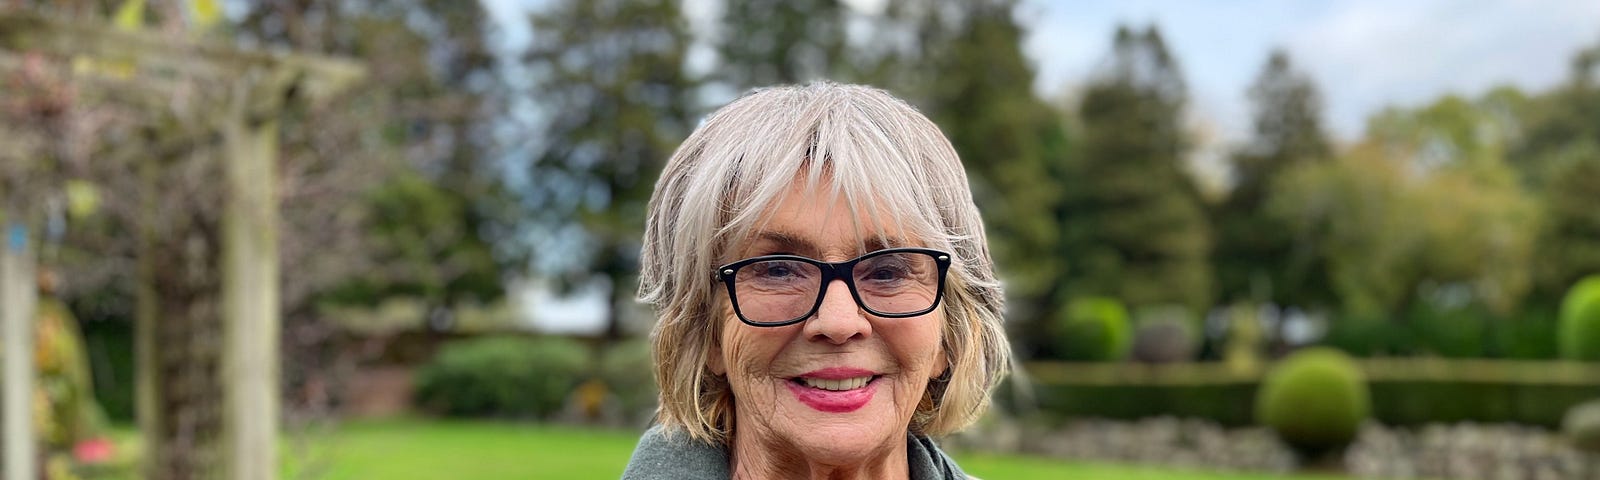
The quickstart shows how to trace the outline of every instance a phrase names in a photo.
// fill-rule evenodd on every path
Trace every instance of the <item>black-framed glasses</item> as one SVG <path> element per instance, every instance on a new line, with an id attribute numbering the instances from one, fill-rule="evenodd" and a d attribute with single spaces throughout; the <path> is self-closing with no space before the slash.
<path id="1" fill-rule="evenodd" d="M 712 276 L 725 284 L 736 314 L 746 324 L 762 327 L 784 326 L 800 322 L 815 314 L 823 300 L 827 285 L 836 279 L 844 281 L 858 306 L 873 315 L 888 318 L 902 318 L 923 315 L 935 309 L 942 297 L 946 275 L 951 262 L 950 254 L 938 250 L 919 248 L 894 248 L 875 251 L 849 261 L 829 263 L 795 255 L 772 255 L 749 258 L 719 267 Z"/>

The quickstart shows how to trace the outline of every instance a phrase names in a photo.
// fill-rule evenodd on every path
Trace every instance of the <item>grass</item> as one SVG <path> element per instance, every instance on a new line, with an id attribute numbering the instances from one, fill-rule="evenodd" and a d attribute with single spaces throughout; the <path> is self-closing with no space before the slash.
<path id="1" fill-rule="evenodd" d="M 956 455 L 957 462 L 963 470 L 971 475 L 986 479 L 1053 479 L 1070 478 L 1116 480 L 1299 480 L 1344 480 L 1350 477 L 1327 475 L 1293 475 L 1289 476 L 1227 472 L 1187 471 L 1167 468 L 1117 464 L 1070 462 L 1048 458 L 1007 455 Z"/>
<path id="2" fill-rule="evenodd" d="M 315 441 L 315 446 L 291 457 L 301 457 L 299 462 L 288 462 L 285 478 L 295 478 L 295 472 L 316 473 L 315 478 L 338 480 L 380 478 L 394 480 L 448 478 L 465 480 L 516 478 L 619 478 L 637 439 L 638 432 L 585 429 L 577 427 L 512 423 L 400 419 L 346 423 L 335 433 Z M 1032 479 L 1087 478 L 1107 480 L 1165 480 L 1258 479 L 1333 480 L 1347 478 L 1335 476 L 1280 476 L 1195 472 L 1133 466 L 1075 462 L 1033 457 L 997 455 L 957 455 L 957 462 L 970 474 L 989 479 Z"/>
<path id="3" fill-rule="evenodd" d="M 327 439 L 317 441 L 321 446 L 311 453 L 309 468 L 324 473 L 316 477 L 332 480 L 380 478 L 394 480 L 449 478 L 463 480 L 525 478 L 619 478 L 635 443 L 637 433 L 587 429 L 574 427 L 496 422 L 439 421 L 408 419 L 347 423 Z"/>

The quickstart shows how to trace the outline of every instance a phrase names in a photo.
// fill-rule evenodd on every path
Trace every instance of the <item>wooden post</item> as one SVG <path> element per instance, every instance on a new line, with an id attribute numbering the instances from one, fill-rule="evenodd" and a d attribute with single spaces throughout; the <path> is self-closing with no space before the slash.
<path id="1" fill-rule="evenodd" d="M 33 261 L 27 228 L 19 223 L 12 223 L 6 227 L 0 251 L 0 321 L 3 325 L 4 401 L 3 411 L 4 427 L 4 479 L 32 479 L 38 475 L 36 433 L 34 429 L 33 398 L 36 373 L 33 359 L 34 351 L 34 309 L 37 299 L 37 286 L 33 272 Z"/>
<path id="2" fill-rule="evenodd" d="M 149 223 L 157 207 L 154 196 L 146 195 L 139 197 L 140 221 L 135 227 L 138 232 L 139 242 L 137 260 L 134 362 L 135 368 L 135 402 L 136 420 L 145 450 L 142 474 L 144 478 L 158 478 L 165 468 L 164 424 L 163 410 L 160 406 L 160 392 L 163 379 L 161 374 L 159 350 L 159 295 L 155 287 L 156 260 L 151 254 L 158 234 Z M 140 188 L 148 190 L 156 187 L 157 165 L 147 159 L 139 163 L 137 174 L 140 178 Z"/>
<path id="3" fill-rule="evenodd" d="M 279 386 L 280 331 L 278 225 L 278 198 L 276 172 L 278 122 L 276 109 L 262 118 L 251 118 L 249 87 L 241 84 L 235 97 L 236 104 L 224 126 L 226 197 L 222 219 L 222 287 L 224 334 L 223 362 L 225 403 L 223 413 L 226 479 L 239 480 L 273 480 L 277 478 L 280 395 Z M 269 95 L 279 92 L 276 88 L 268 88 Z"/>

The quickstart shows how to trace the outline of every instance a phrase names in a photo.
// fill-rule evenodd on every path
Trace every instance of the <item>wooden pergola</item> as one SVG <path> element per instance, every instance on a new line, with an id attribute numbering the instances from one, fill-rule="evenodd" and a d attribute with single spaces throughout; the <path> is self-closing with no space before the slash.
<path id="1" fill-rule="evenodd" d="M 320 102 L 349 88 L 363 77 L 363 69 L 348 62 L 305 55 L 249 51 L 205 41 L 117 30 L 108 25 L 61 21 L 28 13 L 0 13 L 0 72 L 20 67 L 23 56 L 42 57 L 69 74 L 82 102 L 109 102 L 149 113 L 148 121 L 174 120 L 201 127 L 151 141 L 161 148 L 133 148 L 124 153 L 152 178 L 175 156 L 220 162 L 223 206 L 217 223 L 199 225 L 204 237 L 217 239 L 216 254 L 202 258 L 219 282 L 177 291 L 164 273 L 172 261 L 194 261 L 175 250 L 185 233 L 141 227 L 136 324 L 137 415 L 145 446 L 145 476 L 164 479 L 213 478 L 272 480 L 278 467 L 280 335 L 277 156 L 280 117 L 295 102 Z M 31 306 L 36 295 L 32 270 L 36 226 L 28 224 L 26 215 L 10 215 L 0 251 L 0 319 L 4 324 L 4 371 L 5 478 L 34 478 L 38 471 L 35 442 L 13 440 L 37 438 L 32 429 Z M 195 92 L 184 109 L 173 106 L 178 91 Z M 192 408 L 214 413 L 174 414 Z"/>

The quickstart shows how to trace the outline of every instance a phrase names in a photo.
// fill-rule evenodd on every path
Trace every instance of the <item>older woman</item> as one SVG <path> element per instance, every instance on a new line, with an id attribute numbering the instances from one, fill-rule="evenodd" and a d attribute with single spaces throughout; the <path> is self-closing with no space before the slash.
<path id="1" fill-rule="evenodd" d="M 964 171 L 949 142 L 926 117 L 883 91 L 864 87 L 823 83 L 756 90 L 713 113 L 679 148 L 664 169 L 650 203 L 642 256 L 641 299 L 654 305 L 660 317 L 651 336 L 661 397 L 657 425 L 642 437 L 623 478 L 890 478 L 931 479 L 966 478 L 959 468 L 928 439 L 965 428 L 986 410 L 990 391 L 1007 371 L 1009 352 L 1001 324 L 1002 296 Z"/>

